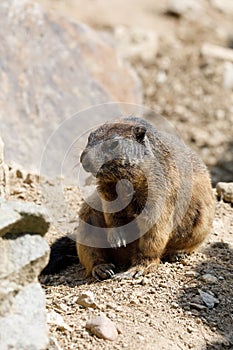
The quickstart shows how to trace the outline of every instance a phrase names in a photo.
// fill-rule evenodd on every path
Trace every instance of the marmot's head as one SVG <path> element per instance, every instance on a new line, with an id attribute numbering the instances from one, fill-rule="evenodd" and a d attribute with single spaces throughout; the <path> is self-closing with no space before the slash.
<path id="1" fill-rule="evenodd" d="M 141 166 L 147 157 L 151 157 L 152 153 L 148 136 L 151 126 L 144 120 L 137 118 L 127 118 L 123 119 L 120 119 L 104 124 L 89 135 L 87 146 L 82 153 L 80 159 L 84 169 L 92 174 L 99 179 L 103 178 L 108 181 L 118 180 L 122 178 L 130 178 L 132 181 L 132 172 L 134 177 L 137 171 L 140 171 Z"/>

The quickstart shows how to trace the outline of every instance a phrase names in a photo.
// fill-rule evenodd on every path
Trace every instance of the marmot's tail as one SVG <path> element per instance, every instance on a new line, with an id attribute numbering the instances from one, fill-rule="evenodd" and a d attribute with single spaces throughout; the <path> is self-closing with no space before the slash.
<path id="1" fill-rule="evenodd" d="M 67 236 L 65 236 L 56 240 L 51 246 L 50 259 L 46 267 L 42 270 L 41 275 L 49 275 L 57 273 L 61 271 L 67 267 L 72 265 L 74 264 L 78 264 L 79 260 L 78 259 L 75 240 Z"/>

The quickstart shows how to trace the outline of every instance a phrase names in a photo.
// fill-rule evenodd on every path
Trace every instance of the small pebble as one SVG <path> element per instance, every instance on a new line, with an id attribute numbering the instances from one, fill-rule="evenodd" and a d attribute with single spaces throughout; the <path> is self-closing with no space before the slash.
<path id="1" fill-rule="evenodd" d="M 90 320 L 86 323 L 86 328 L 91 331 L 90 332 L 94 334 L 100 338 L 108 340 L 113 341 L 117 338 L 118 334 L 118 331 L 115 325 L 108 317 L 103 314 L 100 315 Z"/>
<path id="2" fill-rule="evenodd" d="M 194 303 L 190 303 L 190 306 L 196 309 L 197 310 L 202 310 L 206 309 L 206 306 L 204 305 Z"/>
<path id="3" fill-rule="evenodd" d="M 142 277 L 141 284 L 144 285 L 142 286 L 147 285 L 151 282 L 150 281 L 149 279 L 144 277 L 143 279 Z"/>
<path id="4" fill-rule="evenodd" d="M 201 298 L 204 303 L 208 308 L 212 308 L 217 304 L 219 303 L 219 300 L 210 294 L 201 290 L 199 290 L 199 295 L 200 293 Z"/>
<path id="5" fill-rule="evenodd" d="M 157 285 L 162 288 L 167 288 L 167 283 L 161 282 Z"/>
<path id="6" fill-rule="evenodd" d="M 172 302 L 171 304 L 172 308 L 177 309 L 179 308 L 179 304 L 175 303 L 177 302 Z"/>
<path id="7" fill-rule="evenodd" d="M 62 349 L 59 344 L 57 340 L 55 339 L 57 338 L 51 337 L 49 339 L 49 350 L 62 350 Z"/>
<path id="8" fill-rule="evenodd" d="M 233 64 L 230 62 L 225 62 L 224 65 L 223 81 L 223 85 L 225 89 L 232 90 L 233 88 Z"/>
<path id="9" fill-rule="evenodd" d="M 62 316 L 53 310 L 47 314 L 47 322 L 50 324 L 57 326 L 58 329 L 62 330 L 66 330 L 71 332 L 72 330 L 72 328 L 66 323 L 64 321 Z"/>
<path id="10" fill-rule="evenodd" d="M 87 308 L 89 307 L 93 308 L 97 308 L 98 306 L 95 301 L 94 298 L 94 294 L 90 291 L 86 291 L 82 293 L 81 293 L 78 298 L 77 301 L 78 304 L 82 306 Z"/>
<path id="11" fill-rule="evenodd" d="M 192 333 L 194 330 L 194 328 L 188 325 L 187 327 L 187 331 L 190 333 Z"/>
<path id="12" fill-rule="evenodd" d="M 195 271 L 191 270 L 189 272 L 188 270 L 185 274 L 186 276 L 191 277 L 197 277 L 198 275 L 199 274 Z"/>
<path id="13" fill-rule="evenodd" d="M 210 274 L 204 274 L 200 279 L 205 282 L 210 284 L 212 283 L 216 283 L 218 280 L 216 277 Z"/>
<path id="14" fill-rule="evenodd" d="M 233 182 L 226 183 L 222 182 L 218 182 L 216 186 L 216 190 L 219 197 L 223 199 L 224 201 L 228 202 L 233 203 Z"/>

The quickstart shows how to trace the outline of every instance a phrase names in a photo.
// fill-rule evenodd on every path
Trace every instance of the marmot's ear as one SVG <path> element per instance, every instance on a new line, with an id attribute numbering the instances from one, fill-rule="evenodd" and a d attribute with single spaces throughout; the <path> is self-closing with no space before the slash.
<path id="1" fill-rule="evenodd" d="M 140 142 L 142 142 L 144 139 L 146 132 L 146 127 L 145 127 L 141 125 L 136 125 L 133 129 L 133 131 L 137 141 Z"/>
<path id="2" fill-rule="evenodd" d="M 88 137 L 88 144 L 92 144 L 94 141 L 95 137 L 95 133 L 93 132 L 91 132 Z"/>

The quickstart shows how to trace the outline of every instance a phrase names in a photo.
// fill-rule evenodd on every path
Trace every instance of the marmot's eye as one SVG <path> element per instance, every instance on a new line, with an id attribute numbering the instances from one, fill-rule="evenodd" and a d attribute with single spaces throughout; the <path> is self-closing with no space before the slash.
<path id="1" fill-rule="evenodd" d="M 137 141 L 140 142 L 142 142 L 145 136 L 146 132 L 146 128 L 144 126 L 138 125 L 134 127 L 133 130 L 134 133 Z"/>

